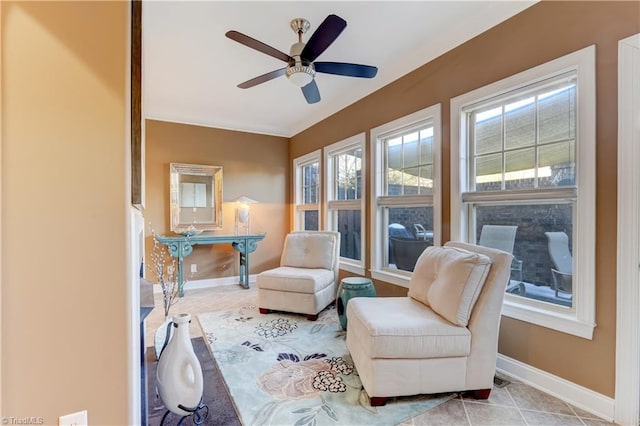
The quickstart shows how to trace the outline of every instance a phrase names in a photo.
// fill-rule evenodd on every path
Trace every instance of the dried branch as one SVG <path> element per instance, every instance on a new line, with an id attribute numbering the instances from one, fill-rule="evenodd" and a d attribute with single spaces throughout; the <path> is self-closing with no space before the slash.
<path id="1" fill-rule="evenodd" d="M 163 292 L 163 302 L 165 319 L 168 318 L 170 307 L 178 301 L 178 273 L 177 260 L 169 255 L 166 247 L 157 241 L 155 231 L 151 228 L 151 233 L 154 240 L 154 244 L 151 257 L 151 265 L 148 264 L 149 269 L 154 272 Z"/>

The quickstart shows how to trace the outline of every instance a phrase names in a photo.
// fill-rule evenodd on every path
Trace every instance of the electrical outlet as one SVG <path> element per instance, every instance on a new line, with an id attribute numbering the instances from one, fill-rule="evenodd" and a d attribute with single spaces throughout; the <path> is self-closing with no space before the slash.
<path id="1" fill-rule="evenodd" d="M 88 414 L 87 410 L 77 412 L 73 413 L 62 416 L 59 417 L 59 426 L 88 426 Z"/>
<path id="2" fill-rule="evenodd" d="M 197 272 L 197 264 L 190 264 L 191 275 L 192 274 L 196 274 Z"/>

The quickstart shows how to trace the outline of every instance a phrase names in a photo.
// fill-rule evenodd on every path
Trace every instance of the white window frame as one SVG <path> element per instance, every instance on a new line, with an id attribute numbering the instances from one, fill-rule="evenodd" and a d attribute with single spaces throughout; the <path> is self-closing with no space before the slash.
<path id="1" fill-rule="evenodd" d="M 434 182 L 432 195 L 397 197 L 397 205 L 408 206 L 407 201 L 412 198 L 411 206 L 419 207 L 427 205 L 433 205 L 434 245 L 441 246 L 441 225 L 442 221 L 441 208 L 442 199 L 441 158 L 441 104 L 436 104 L 375 128 L 371 130 L 370 142 L 373 168 L 371 191 L 370 217 L 372 222 L 371 231 L 371 240 L 372 249 L 370 254 L 371 276 L 377 280 L 408 288 L 412 273 L 407 271 L 394 270 L 384 267 L 384 259 L 388 254 L 387 244 L 384 243 L 386 228 L 384 209 L 393 206 L 395 201 L 388 196 L 383 204 L 379 203 L 379 199 L 384 196 L 385 168 L 384 141 L 388 135 L 404 128 L 427 122 L 433 124 L 433 176 Z"/>
<path id="2" fill-rule="evenodd" d="M 640 327 L 640 225 L 637 220 L 640 213 L 640 170 L 636 167 L 640 159 L 640 82 L 637 77 L 640 73 L 640 33 L 618 41 L 618 151 L 617 234 L 618 238 L 617 253 L 617 298 L 616 343 L 615 424 L 636 424 L 640 415 Z"/>
<path id="3" fill-rule="evenodd" d="M 325 147 L 324 149 L 325 190 L 324 217 L 325 229 L 334 231 L 338 231 L 336 225 L 334 218 L 333 211 L 340 210 L 360 210 L 361 217 L 360 248 L 360 260 L 340 257 L 340 268 L 349 272 L 361 275 L 364 275 L 364 253 L 366 252 L 364 235 L 366 227 L 365 216 L 365 206 L 366 204 L 365 189 L 367 162 L 366 155 L 366 137 L 365 133 L 361 133 L 348 138 Z M 361 186 L 360 190 L 361 198 L 358 200 L 335 200 L 335 189 L 334 158 L 343 153 L 355 150 L 360 148 L 362 152 L 361 165 Z"/>
<path id="4" fill-rule="evenodd" d="M 321 194 L 322 186 L 321 149 L 312 152 L 297 158 L 293 160 L 294 176 L 294 212 L 293 229 L 299 231 L 304 230 L 304 214 L 308 211 L 317 211 L 318 215 L 318 230 L 322 229 L 321 218 Z M 318 163 L 318 186 L 317 203 L 304 203 L 304 189 L 303 185 L 304 179 L 302 172 L 304 167 L 314 163 Z"/>
<path id="5" fill-rule="evenodd" d="M 464 108 L 564 73 L 575 70 L 577 74 L 576 161 L 577 204 L 574 210 L 574 245 L 573 303 L 571 309 L 506 293 L 502 313 L 506 316 L 591 340 L 595 326 L 595 198 L 596 191 L 595 166 L 596 83 L 595 78 L 595 45 L 583 49 L 451 99 L 451 239 L 467 241 L 469 233 L 470 211 L 462 201 L 462 194 L 467 190 L 467 133 L 463 112 Z M 502 202 L 517 202 L 522 194 L 504 194 Z"/>

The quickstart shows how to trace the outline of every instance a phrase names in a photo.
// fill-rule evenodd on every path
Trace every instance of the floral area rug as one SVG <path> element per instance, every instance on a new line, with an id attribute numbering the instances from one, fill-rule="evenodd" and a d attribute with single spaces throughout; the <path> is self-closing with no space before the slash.
<path id="1" fill-rule="evenodd" d="M 232 311 L 199 314 L 197 318 L 227 385 L 229 392 L 243 423 L 247 425 L 396 425 L 452 398 L 454 394 L 393 398 L 383 407 L 372 407 L 346 348 L 346 334 L 339 325 L 336 309 L 331 307 L 321 312 L 317 321 L 308 321 L 305 316 L 282 313 L 260 314 L 255 306 L 250 306 Z"/>

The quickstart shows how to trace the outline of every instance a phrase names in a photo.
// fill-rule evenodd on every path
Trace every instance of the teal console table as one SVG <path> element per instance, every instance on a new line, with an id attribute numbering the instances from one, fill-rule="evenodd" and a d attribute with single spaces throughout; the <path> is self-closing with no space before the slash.
<path id="1" fill-rule="evenodd" d="M 160 235 L 156 236 L 157 241 L 167 246 L 170 255 L 178 259 L 178 294 L 180 298 L 184 295 L 183 284 L 184 286 L 183 273 L 183 260 L 192 253 L 194 245 L 231 244 L 234 250 L 239 251 L 239 283 L 244 289 L 249 289 L 249 254 L 256 250 L 258 242 L 264 239 L 266 233 L 260 234 L 234 235 L 205 235 L 183 236 L 181 235 L 169 236 Z"/>

